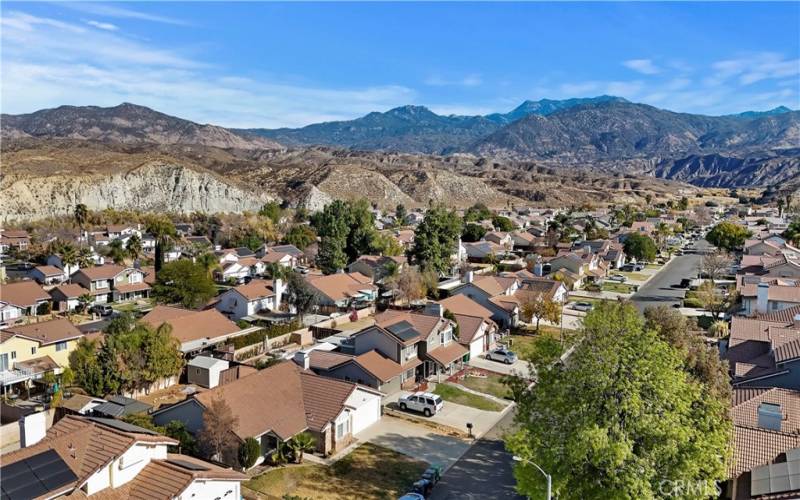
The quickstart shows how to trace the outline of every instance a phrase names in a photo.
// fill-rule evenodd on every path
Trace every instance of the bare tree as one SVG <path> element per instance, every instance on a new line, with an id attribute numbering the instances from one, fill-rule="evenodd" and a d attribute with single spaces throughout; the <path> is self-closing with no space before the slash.
<path id="1" fill-rule="evenodd" d="M 522 316 L 524 321 L 533 322 L 535 319 L 535 330 L 539 332 L 539 322 L 543 319 L 552 323 L 558 323 L 561 313 L 561 308 L 560 304 L 540 294 L 528 293 L 521 307 Z"/>
<path id="2" fill-rule="evenodd" d="M 225 462 L 231 458 L 231 452 L 236 453 L 235 439 L 233 428 L 237 426 L 239 421 L 238 417 L 234 415 L 231 408 L 219 394 L 210 403 L 203 415 L 203 426 L 199 438 L 201 446 L 205 448 L 208 458 Z"/>
<path id="3" fill-rule="evenodd" d="M 426 286 L 422 275 L 416 267 L 409 266 L 405 266 L 404 269 L 387 281 L 387 286 L 391 289 L 396 290 L 396 297 L 409 304 L 414 301 L 420 300 L 426 297 Z"/>
<path id="4" fill-rule="evenodd" d="M 699 269 L 701 273 L 705 273 L 712 281 L 713 284 L 731 265 L 733 261 L 730 255 L 726 252 L 719 250 L 718 251 L 704 255 L 699 265 Z"/>

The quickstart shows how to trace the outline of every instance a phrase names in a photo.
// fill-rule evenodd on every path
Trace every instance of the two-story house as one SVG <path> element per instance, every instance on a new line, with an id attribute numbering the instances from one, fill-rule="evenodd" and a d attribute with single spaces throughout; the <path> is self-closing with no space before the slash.
<path id="1" fill-rule="evenodd" d="M 24 424 L 28 436 L 42 436 L 39 441 L 26 443 L 26 447 L 2 455 L 3 498 L 89 498 L 106 499 L 129 498 L 163 500 L 211 498 L 221 500 L 236 500 L 241 498 L 240 483 L 248 478 L 242 473 L 188 456 L 168 452 L 168 447 L 179 445 L 178 441 L 148 429 L 112 419 L 67 415 L 45 432 L 43 419 L 39 420 L 41 429 L 30 429 L 36 419 L 27 419 Z"/>
<path id="2" fill-rule="evenodd" d="M 280 309 L 282 297 L 285 292 L 285 285 L 281 279 L 270 280 L 254 279 L 248 283 L 237 286 L 228 290 L 219 296 L 215 308 L 235 321 L 263 312 L 276 312 Z"/>
<path id="3" fill-rule="evenodd" d="M 84 287 L 90 295 L 94 296 L 94 303 L 107 303 L 132 300 L 149 297 L 150 287 L 144 280 L 144 274 L 140 269 L 115 265 L 105 265 L 81 269 L 72 275 L 72 281 Z"/>
<path id="4" fill-rule="evenodd" d="M 19 384 L 29 384 L 30 381 L 40 379 L 47 372 L 61 373 L 61 368 L 69 366 L 69 355 L 75 348 L 79 339 L 85 335 L 68 320 L 64 318 L 16 326 L 8 326 L 0 329 L 0 378 L 5 393 L 11 386 Z"/>
<path id="5" fill-rule="evenodd" d="M 475 275 L 473 271 L 467 271 L 463 279 L 464 283 L 453 289 L 451 295 L 463 294 L 492 312 L 491 319 L 501 328 L 510 328 L 516 325 L 519 315 L 519 307 L 514 307 L 510 309 L 501 304 L 500 296 L 513 296 L 519 286 L 519 280 L 512 276 L 493 276 Z"/>
<path id="6" fill-rule="evenodd" d="M 489 350 L 495 347 L 499 337 L 498 327 L 492 319 L 492 312 L 464 294 L 458 294 L 439 301 L 444 310 L 452 312 L 458 326 L 458 342 L 468 349 L 470 359 L 478 357 Z"/>

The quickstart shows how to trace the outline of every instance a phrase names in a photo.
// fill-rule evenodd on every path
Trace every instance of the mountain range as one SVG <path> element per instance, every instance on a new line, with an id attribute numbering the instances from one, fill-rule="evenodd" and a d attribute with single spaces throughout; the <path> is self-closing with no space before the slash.
<path id="1" fill-rule="evenodd" d="M 774 191 L 800 186 L 800 112 L 784 108 L 716 117 L 673 112 L 611 96 L 582 99 L 527 101 L 511 111 L 480 116 L 441 116 L 422 106 L 405 106 L 347 121 L 316 124 L 297 129 L 233 129 L 193 122 L 130 103 L 108 108 L 65 106 L 22 115 L 0 115 L 4 172 L 0 180 L 0 216 L 19 218 L 35 212 L 36 216 L 63 213 L 76 202 L 87 202 L 91 207 L 118 206 L 125 208 L 240 211 L 256 207 L 266 199 L 278 198 L 295 205 L 317 208 L 326 200 L 360 195 L 385 208 L 397 203 L 423 207 L 433 199 L 461 207 L 475 202 L 476 197 L 498 205 L 517 202 L 548 204 L 637 201 L 648 193 L 656 198 L 671 193 L 691 193 L 688 183 L 703 187 L 769 187 Z"/>

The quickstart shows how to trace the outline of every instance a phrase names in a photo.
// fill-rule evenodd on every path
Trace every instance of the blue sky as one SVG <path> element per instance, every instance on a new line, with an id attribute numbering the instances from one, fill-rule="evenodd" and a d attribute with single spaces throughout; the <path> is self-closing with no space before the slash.
<path id="1" fill-rule="evenodd" d="M 716 114 L 769 109 L 781 104 L 800 109 L 800 3 L 321 3 L 2 3 L 2 108 L 5 113 L 20 113 L 63 104 L 111 106 L 127 101 L 200 122 L 242 127 L 300 126 L 313 122 L 351 118 L 405 104 L 421 104 L 443 114 L 481 114 L 510 110 L 525 99 L 562 98 L 611 94 L 677 111 Z"/>

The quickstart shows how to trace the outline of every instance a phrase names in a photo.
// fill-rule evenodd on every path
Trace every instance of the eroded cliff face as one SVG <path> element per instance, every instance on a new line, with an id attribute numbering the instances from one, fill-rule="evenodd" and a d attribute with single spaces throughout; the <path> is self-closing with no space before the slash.
<path id="1" fill-rule="evenodd" d="M 75 204 L 84 203 L 89 209 L 100 210 L 107 208 L 178 212 L 240 212 L 244 210 L 257 210 L 272 198 L 266 193 L 252 193 L 226 182 L 209 172 L 198 171 L 178 165 L 151 163 L 132 170 L 111 174 L 55 175 L 47 177 L 33 177 L 22 174 L 6 175 L 0 181 L 0 217 L 4 220 L 36 219 L 48 216 L 71 214 Z"/>

